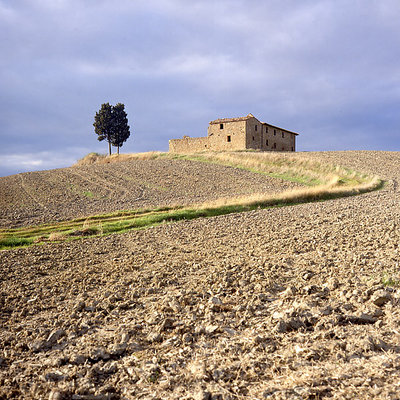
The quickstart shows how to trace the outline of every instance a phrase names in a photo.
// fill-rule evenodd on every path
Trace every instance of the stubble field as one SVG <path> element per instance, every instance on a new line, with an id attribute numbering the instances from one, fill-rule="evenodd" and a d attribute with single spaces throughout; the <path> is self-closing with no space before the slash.
<path id="1" fill-rule="evenodd" d="M 399 249 L 400 195 L 397 181 L 400 171 L 400 154 L 385 152 L 298 153 L 294 156 L 311 158 L 376 174 L 387 181 L 382 190 L 347 198 L 162 225 L 128 233 L 4 251 L 0 251 L 0 398 L 87 399 L 236 399 L 400 398 L 400 298 Z M 162 161 L 168 164 L 183 163 L 176 169 L 194 168 L 193 177 L 176 192 L 179 198 L 168 197 L 168 202 L 193 201 L 265 190 L 278 191 L 290 184 L 242 171 L 190 162 Z M 19 218 L 4 211 L 2 222 L 8 226 L 40 222 L 40 207 L 23 206 L 22 200 L 29 197 L 22 194 Z M 58 214 L 53 218 L 69 218 L 68 208 L 74 207 L 61 196 L 54 204 Z M 211 168 L 208 188 L 204 180 L 201 193 L 191 196 L 199 187 L 193 179 L 203 179 L 207 168 Z M 89 204 L 83 212 L 101 211 Z M 97 192 L 88 182 L 83 191 Z M 45 201 L 31 193 L 43 206 Z M 84 167 L 85 173 L 92 174 L 90 167 Z M 121 181 L 121 192 L 127 187 Z"/>

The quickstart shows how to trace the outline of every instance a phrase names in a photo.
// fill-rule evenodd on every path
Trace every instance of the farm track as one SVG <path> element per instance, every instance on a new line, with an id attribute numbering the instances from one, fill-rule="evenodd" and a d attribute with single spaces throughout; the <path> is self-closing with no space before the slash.
<path id="1" fill-rule="evenodd" d="M 380 176 L 388 182 L 382 190 L 348 198 L 163 225 L 144 230 L 109 236 L 0 252 L 0 399 L 181 399 L 396 399 L 400 397 L 400 291 L 399 254 L 400 194 L 396 186 L 400 170 L 400 153 L 380 152 L 326 152 L 294 155 L 341 165 Z M 216 180 L 216 169 L 207 170 L 208 164 L 194 165 L 206 174 L 213 170 L 214 182 L 224 183 L 229 169 L 220 169 L 221 176 Z M 236 196 L 241 189 L 238 184 L 218 189 Z M 185 163 L 178 168 L 188 174 L 193 163 Z M 175 181 L 161 174 L 158 184 Z M 195 191 L 195 184 L 187 181 L 187 193 Z M 154 164 L 148 167 L 152 176 L 160 165 Z M 182 193 L 179 188 L 175 193 L 180 202 Z M 142 168 L 135 182 L 142 181 Z"/>
<path id="2" fill-rule="evenodd" d="M 118 193 L 119 197 L 124 200 L 127 195 L 127 192 L 124 186 L 118 183 L 119 177 L 113 176 L 108 176 L 108 180 L 98 173 L 94 177 L 92 172 L 86 170 L 80 171 L 76 168 L 69 171 L 81 178 L 83 182 L 85 181 L 89 183 L 89 185 L 93 185 L 97 188 L 105 188 L 108 192 L 108 198 L 111 198 L 113 193 Z"/>

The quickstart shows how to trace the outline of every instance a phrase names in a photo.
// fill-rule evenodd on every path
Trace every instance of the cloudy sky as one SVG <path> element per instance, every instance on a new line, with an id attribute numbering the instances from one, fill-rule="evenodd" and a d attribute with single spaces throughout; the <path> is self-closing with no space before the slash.
<path id="1" fill-rule="evenodd" d="M 125 104 L 131 129 L 131 136 L 121 150 L 131 152 L 168 149 L 168 139 L 188 136 L 206 136 L 208 121 L 222 117 L 237 117 L 252 113 L 260 120 L 298 132 L 298 151 L 368 149 L 400 151 L 400 0 L 68 0 L 0 0 L 0 176 L 25 171 L 67 166 L 91 151 L 106 153 L 107 143 L 98 142 L 92 126 L 94 115 L 104 102 Z"/>

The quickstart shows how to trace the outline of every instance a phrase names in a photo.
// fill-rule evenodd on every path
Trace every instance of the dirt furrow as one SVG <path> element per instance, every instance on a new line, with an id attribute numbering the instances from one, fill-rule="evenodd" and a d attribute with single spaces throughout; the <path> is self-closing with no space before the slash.
<path id="1" fill-rule="evenodd" d="M 400 397 L 398 378 L 400 367 L 400 278 L 399 272 L 400 214 L 399 193 L 388 183 L 382 190 L 349 198 L 162 225 L 149 229 L 124 234 L 0 252 L 0 398 L 49 399 L 265 399 L 395 399 Z M 398 179 L 400 153 L 368 152 L 307 153 L 311 157 L 379 174 L 388 181 Z M 220 171 L 226 179 L 226 169 Z"/>
<path id="2" fill-rule="evenodd" d="M 108 180 L 101 178 L 95 171 L 94 173 L 81 168 L 72 168 L 69 170 L 69 174 L 78 176 L 83 182 L 87 182 L 95 187 L 99 187 L 107 190 L 110 198 L 113 195 L 115 195 L 123 197 L 126 193 L 125 188 L 120 185 L 116 184 L 114 180 L 110 176 L 110 179 Z"/>
<path id="3" fill-rule="evenodd" d="M 25 179 L 23 174 L 19 174 L 20 184 L 20 186 L 22 189 L 26 194 L 26 195 L 32 199 L 35 205 L 38 205 L 44 209 L 46 209 L 46 206 L 40 201 L 39 200 L 37 196 L 33 194 L 33 191 L 29 189 L 27 184 L 25 183 Z"/>

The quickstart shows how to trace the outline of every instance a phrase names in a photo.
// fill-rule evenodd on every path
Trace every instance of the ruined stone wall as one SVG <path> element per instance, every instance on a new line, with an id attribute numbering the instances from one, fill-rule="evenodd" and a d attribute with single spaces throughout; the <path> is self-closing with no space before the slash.
<path id="1" fill-rule="evenodd" d="M 242 150 L 246 148 L 246 121 L 244 120 L 242 121 L 238 121 L 215 123 L 211 123 L 208 128 L 208 134 L 210 146 L 210 150 Z"/>
<path id="2" fill-rule="evenodd" d="M 203 151 L 209 149 L 209 137 L 200 137 L 192 138 L 184 135 L 183 139 L 173 139 L 169 140 L 169 152 L 176 153 L 187 153 Z"/>

